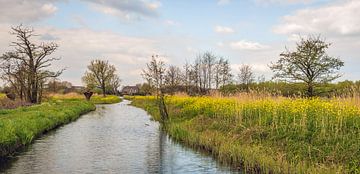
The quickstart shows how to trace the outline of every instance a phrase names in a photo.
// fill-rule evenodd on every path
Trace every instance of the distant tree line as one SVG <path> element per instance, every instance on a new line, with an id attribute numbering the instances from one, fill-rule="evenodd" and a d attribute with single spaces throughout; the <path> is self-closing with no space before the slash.
<path id="1" fill-rule="evenodd" d="M 238 92 L 260 91 L 289 96 L 323 96 L 336 95 L 342 91 L 347 90 L 342 88 L 344 83 L 349 84 L 348 81 L 343 83 L 335 84 L 329 83 L 342 76 L 339 71 L 344 64 L 339 58 L 335 58 L 327 55 L 326 51 L 331 44 L 326 42 L 319 36 L 313 36 L 311 35 L 306 38 L 301 37 L 295 50 L 291 51 L 287 49 L 281 54 L 279 59 L 276 63 L 271 63 L 269 67 L 275 74 L 271 81 L 266 81 L 263 75 L 258 77 L 258 81 L 255 83 L 255 76 L 251 66 L 246 64 L 241 65 L 236 75 L 232 74 L 229 61 L 221 56 L 217 56 L 210 52 L 207 52 L 197 55 L 193 63 L 186 62 L 183 67 L 178 67 L 173 65 L 167 66 L 161 61 L 161 67 L 163 67 L 157 76 L 163 78 L 159 81 L 163 82 L 161 88 L 163 93 L 173 94 L 177 92 L 184 92 L 190 95 L 203 95 L 207 94 L 213 90 L 218 90 L 225 95 L 229 95 Z M 159 89 L 158 84 L 149 79 L 149 75 L 145 70 L 143 76 L 147 83 L 139 85 L 141 93 L 145 95 L 153 93 L 155 89 Z M 149 65 L 159 62 L 156 58 L 160 58 L 157 56 L 153 56 L 151 62 L 147 65 L 147 70 L 151 69 Z"/>
<path id="2" fill-rule="evenodd" d="M 293 83 L 278 81 L 260 81 L 258 82 L 254 82 L 247 86 L 243 84 L 231 84 L 223 86 L 218 90 L 224 95 L 229 96 L 234 95 L 241 92 L 247 92 L 249 88 L 250 92 L 258 93 L 266 93 L 269 95 L 279 95 L 287 97 L 304 97 L 308 96 L 307 84 L 302 82 Z M 343 81 L 335 83 L 326 83 L 318 84 L 314 87 L 314 91 L 313 95 L 321 97 L 335 97 L 333 96 L 345 97 L 357 95 L 360 95 L 360 81 L 351 81 L 345 80 L 347 81 Z"/>
<path id="3" fill-rule="evenodd" d="M 198 55 L 195 59 L 193 63 L 186 62 L 183 67 L 179 67 L 172 65 L 166 66 L 159 56 L 154 55 L 151 62 L 147 66 L 143 73 L 143 76 L 146 81 L 146 84 L 139 85 L 140 89 L 143 94 L 149 94 L 155 92 L 158 87 L 159 89 L 159 82 L 161 82 L 162 88 L 164 93 L 174 94 L 176 92 L 183 92 L 187 93 L 191 95 L 199 95 L 206 94 L 212 89 L 217 89 L 221 86 L 229 84 L 232 82 L 232 77 L 230 64 L 228 60 L 222 57 L 218 57 L 210 52 L 206 52 Z M 161 62 L 161 71 L 157 72 L 157 73 L 162 79 L 157 80 L 151 79 L 149 73 L 152 69 L 157 68 L 154 64 Z"/>

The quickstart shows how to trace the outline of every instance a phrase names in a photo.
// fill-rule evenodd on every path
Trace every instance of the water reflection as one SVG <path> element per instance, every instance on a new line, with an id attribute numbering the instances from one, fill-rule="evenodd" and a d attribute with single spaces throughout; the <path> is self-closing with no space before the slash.
<path id="1" fill-rule="evenodd" d="M 151 121 L 145 111 L 128 105 L 129 101 L 125 101 L 119 104 L 98 106 L 97 110 L 82 117 L 76 121 L 48 134 L 40 139 L 35 141 L 35 143 L 8 162 L 0 165 L 0 173 L 232 173 L 229 168 L 218 165 L 212 158 L 208 156 L 184 147 L 170 140 L 164 132 L 160 130 L 157 122 Z"/>

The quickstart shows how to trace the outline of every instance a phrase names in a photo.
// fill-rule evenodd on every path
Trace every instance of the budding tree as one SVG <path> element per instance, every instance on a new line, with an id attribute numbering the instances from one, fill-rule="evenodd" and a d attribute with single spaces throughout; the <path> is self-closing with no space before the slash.
<path id="1" fill-rule="evenodd" d="M 156 93 L 158 100 L 159 109 L 161 117 L 161 121 L 164 122 L 168 119 L 168 115 L 164 99 L 164 92 L 163 92 L 165 76 L 166 69 L 164 61 L 161 60 L 158 55 L 153 55 L 151 60 L 150 62 L 146 64 L 146 69 L 143 69 L 143 71 L 142 75 L 144 79 L 156 89 Z"/>
<path id="2" fill-rule="evenodd" d="M 326 42 L 319 36 L 310 36 L 306 39 L 301 36 L 301 40 L 297 44 L 296 51 L 289 51 L 288 49 L 280 54 L 280 59 L 275 63 L 271 63 L 270 68 L 274 71 L 275 75 L 274 78 L 287 79 L 304 82 L 307 84 L 307 88 L 308 96 L 314 96 L 314 88 L 317 83 L 325 83 L 333 81 L 341 76 L 338 71 L 345 63 L 338 58 L 332 57 L 327 54 L 326 51 L 331 44 Z"/>
<path id="3" fill-rule="evenodd" d="M 106 95 L 106 89 L 111 88 L 111 85 L 114 80 L 114 79 L 118 78 L 116 74 L 115 75 L 116 70 L 115 66 L 110 64 L 109 63 L 108 61 L 100 60 L 93 60 L 88 67 L 88 71 L 85 72 L 85 74 L 82 79 L 85 84 L 86 84 L 88 88 L 98 87 L 101 88 L 104 98 Z M 117 83 L 117 80 L 114 81 Z"/>

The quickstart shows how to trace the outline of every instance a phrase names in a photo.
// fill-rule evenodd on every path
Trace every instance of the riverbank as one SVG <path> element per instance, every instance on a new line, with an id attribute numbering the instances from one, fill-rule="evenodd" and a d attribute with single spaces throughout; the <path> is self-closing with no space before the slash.
<path id="1" fill-rule="evenodd" d="M 94 104 L 112 104 L 121 102 L 121 98 L 119 96 L 111 95 L 106 95 L 106 97 L 104 97 L 101 95 L 93 95 L 91 98 L 90 102 L 91 102 Z M 76 93 L 70 93 L 66 94 L 49 94 L 48 97 L 50 99 L 77 99 L 81 100 L 84 99 L 84 96 L 80 94 Z"/>
<path id="2" fill-rule="evenodd" d="M 192 147 L 204 149 L 211 153 L 220 161 L 243 169 L 250 172 L 277 173 L 344 173 L 359 172 L 360 146 L 360 111 L 354 100 L 335 100 L 272 98 L 268 97 L 260 98 L 245 96 L 234 98 L 188 97 L 175 97 L 166 97 L 166 102 L 170 118 L 165 127 L 171 137 Z M 133 101 L 132 105 L 145 109 L 158 121 L 160 117 L 154 97 L 126 97 Z"/>
<path id="3" fill-rule="evenodd" d="M 62 97 L 48 99 L 41 104 L 27 107 L 21 107 L 13 109 L 0 110 L 0 157 L 4 158 L 14 152 L 19 148 L 30 144 L 34 139 L 51 130 L 75 120 L 83 114 L 87 113 L 96 109 L 95 104 L 104 104 L 117 103 L 122 100 L 116 96 L 109 96 L 107 97 L 96 97 L 93 101 L 88 102 L 83 99 L 73 98 L 60 98 Z"/>

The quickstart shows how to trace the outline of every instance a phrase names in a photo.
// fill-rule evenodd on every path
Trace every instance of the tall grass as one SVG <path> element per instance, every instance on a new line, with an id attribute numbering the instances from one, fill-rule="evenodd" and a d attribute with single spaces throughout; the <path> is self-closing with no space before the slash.
<path id="1" fill-rule="evenodd" d="M 167 97 L 166 101 L 170 116 L 166 129 L 172 137 L 189 145 L 206 149 L 223 162 L 242 167 L 248 171 L 256 171 L 282 173 L 337 173 L 360 172 L 360 117 L 359 100 L 354 98 L 346 99 L 340 98 L 330 99 L 293 99 L 280 97 L 244 95 L 229 98 L 213 97 L 191 97 L 181 96 Z M 158 120 L 159 116 L 154 97 L 132 97 L 133 105 L 144 108 Z"/>

